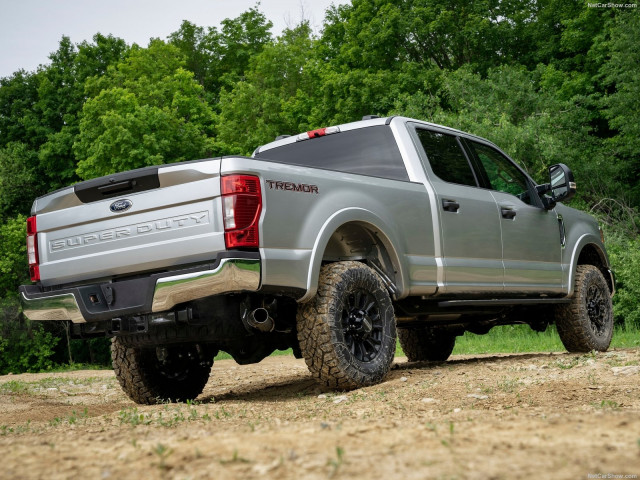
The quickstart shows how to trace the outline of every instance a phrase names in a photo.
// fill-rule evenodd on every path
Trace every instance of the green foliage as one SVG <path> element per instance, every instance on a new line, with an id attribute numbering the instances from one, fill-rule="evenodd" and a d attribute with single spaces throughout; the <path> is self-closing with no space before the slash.
<path id="1" fill-rule="evenodd" d="M 46 331 L 41 324 L 25 322 L 20 320 L 14 316 L 8 315 L 6 304 L 3 309 L 4 320 L 0 327 L 0 376 L 8 373 L 35 372 L 51 369 L 55 365 L 52 359 L 55 347 L 59 340 L 50 332 Z"/>
<path id="2" fill-rule="evenodd" d="M 194 78 L 204 87 L 209 99 L 216 100 L 222 86 L 232 87 L 244 74 L 248 67 L 251 58 L 260 53 L 266 45 L 272 41 L 270 30 L 273 24 L 256 8 L 251 8 L 234 19 L 223 19 L 221 32 L 215 27 L 209 27 L 206 32 L 204 28 L 195 25 L 187 21 L 183 21 L 180 29 L 169 36 L 170 43 L 178 47 L 185 57 L 187 69 L 194 73 Z"/>
<path id="3" fill-rule="evenodd" d="M 35 196 L 46 192 L 46 185 L 38 174 L 38 154 L 22 142 L 9 142 L 5 148 L 0 148 L 0 219 L 8 218 L 17 214 L 28 214 Z"/>
<path id="4" fill-rule="evenodd" d="M 202 97 L 203 88 L 193 78 L 193 74 L 184 69 L 184 58 L 177 48 L 155 39 L 147 49 L 133 48 L 125 61 L 109 69 L 107 75 L 90 79 L 86 88 L 90 96 L 84 104 L 79 130 L 73 149 L 78 159 L 77 173 L 83 180 L 129 169 L 199 158 L 212 154 L 212 143 L 207 134 L 210 130 L 213 112 Z"/>
<path id="5" fill-rule="evenodd" d="M 26 217 L 20 215 L 14 219 L 11 219 L 0 225 L 0 301 L 4 298 L 12 298 L 21 283 L 28 283 L 29 277 L 26 253 Z"/>
<path id="6" fill-rule="evenodd" d="M 32 148 L 36 148 L 45 140 L 38 130 L 38 120 L 33 108 L 38 100 L 38 85 L 42 78 L 42 74 L 30 73 L 20 70 L 11 76 L 0 79 L 0 148 L 11 142 L 20 142 L 28 144 Z"/>
<path id="7" fill-rule="evenodd" d="M 312 89 L 305 66 L 312 51 L 311 29 L 308 24 L 304 23 L 295 28 L 286 30 L 276 43 L 265 47 L 263 51 L 251 59 L 249 68 L 245 75 L 246 79 L 237 83 L 231 91 L 222 90 L 217 128 L 219 145 L 236 153 L 250 154 L 256 146 L 271 141 L 279 134 L 298 131 L 300 125 L 304 120 L 297 113 L 297 101 Z"/>
<path id="8" fill-rule="evenodd" d="M 111 367 L 111 353 L 110 349 L 111 343 L 110 339 L 104 338 L 94 338 L 85 340 L 71 339 L 71 353 L 74 363 L 80 362 L 81 364 L 105 367 Z M 65 361 L 61 359 L 60 361 Z"/>
<path id="9" fill-rule="evenodd" d="M 621 13 L 609 21 L 610 28 L 609 37 L 603 44 L 610 50 L 610 56 L 600 69 L 604 82 L 612 89 L 611 93 L 602 97 L 602 104 L 605 108 L 604 115 L 608 121 L 610 128 L 617 130 L 618 134 L 608 139 L 608 144 L 614 151 L 617 161 L 621 163 L 617 177 L 631 187 L 627 193 L 635 205 L 640 205 L 640 78 L 638 66 L 640 65 L 640 52 L 637 47 L 640 41 L 640 11 L 636 9 L 627 9 L 630 11 Z"/>
<path id="10" fill-rule="evenodd" d="M 640 269 L 640 236 L 632 239 L 623 237 L 618 234 L 607 238 L 608 251 L 617 279 L 617 292 L 614 298 L 614 311 L 616 323 L 640 328 L 640 277 L 638 273 Z"/>
<path id="11" fill-rule="evenodd" d="M 76 181 L 76 159 L 72 150 L 78 134 L 79 118 L 85 99 L 85 81 L 95 75 L 103 75 L 109 66 L 122 59 L 128 49 L 124 41 L 110 36 L 106 37 L 98 33 L 93 38 L 94 43 L 83 42 L 76 47 L 70 41 L 68 37 L 63 37 L 57 51 L 50 55 L 51 63 L 49 67 L 40 72 L 41 78 L 38 90 L 38 100 L 35 106 L 41 133 L 46 139 L 39 149 L 40 167 L 43 173 L 47 178 L 51 189 L 60 188 Z"/>

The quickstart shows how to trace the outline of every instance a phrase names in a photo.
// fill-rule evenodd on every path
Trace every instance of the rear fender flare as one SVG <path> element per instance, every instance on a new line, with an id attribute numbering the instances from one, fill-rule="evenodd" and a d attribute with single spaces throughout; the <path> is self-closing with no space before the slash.
<path id="1" fill-rule="evenodd" d="M 327 219 L 318 233 L 311 257 L 306 287 L 307 293 L 297 301 L 303 303 L 309 301 L 315 296 L 324 254 L 327 248 L 331 236 L 342 226 L 349 223 L 358 223 L 370 230 L 380 240 L 388 255 L 395 271 L 393 275 L 389 275 L 397 290 L 397 297 L 402 298 L 405 294 L 407 282 L 405 277 L 407 271 L 406 260 L 398 254 L 396 247 L 400 242 L 393 229 L 377 215 L 366 209 L 352 207 L 340 210 Z"/>

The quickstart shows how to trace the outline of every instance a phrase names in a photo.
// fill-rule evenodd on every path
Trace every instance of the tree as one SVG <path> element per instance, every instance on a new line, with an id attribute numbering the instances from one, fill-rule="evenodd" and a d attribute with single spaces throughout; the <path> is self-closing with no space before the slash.
<path id="1" fill-rule="evenodd" d="M 41 72 L 41 79 L 38 90 L 38 101 L 35 106 L 47 139 L 39 149 L 40 167 L 42 172 L 48 179 L 49 189 L 57 189 L 79 180 L 75 173 L 76 161 L 72 148 L 78 134 L 79 116 L 85 99 L 84 86 L 87 78 L 104 73 L 110 65 L 120 60 L 128 48 L 123 40 L 110 36 L 104 36 L 98 33 L 93 38 L 94 44 L 84 42 L 75 47 L 68 37 L 63 37 L 57 51 L 51 54 L 51 64 Z"/>
<path id="2" fill-rule="evenodd" d="M 26 217 L 19 214 L 16 218 L 5 220 L 0 226 L 0 299 L 10 296 L 14 296 L 17 291 L 20 284 L 29 282 L 26 246 Z"/>
<path id="3" fill-rule="evenodd" d="M 252 58 L 244 80 L 236 83 L 231 91 L 223 90 L 221 94 L 220 107 L 221 112 L 218 118 L 218 146 L 233 152 L 250 154 L 258 145 L 271 141 L 280 134 L 298 131 L 304 121 L 298 101 L 307 97 L 313 88 L 306 68 L 307 60 L 311 54 L 313 44 L 309 23 L 303 23 L 292 29 L 286 29 L 276 43 L 265 47 L 261 53 Z"/>
<path id="4" fill-rule="evenodd" d="M 640 208 L 640 53 L 637 47 L 640 41 L 640 11 L 630 8 L 628 12 L 621 12 L 609 21 L 610 30 L 608 39 L 603 39 L 604 47 L 610 53 L 600 69 L 601 77 L 608 87 L 608 91 L 601 100 L 601 104 L 604 108 L 604 115 L 612 129 L 618 134 L 607 140 L 607 144 L 611 147 L 619 165 L 617 180 L 627 186 L 626 191 L 633 205 Z"/>
<path id="5" fill-rule="evenodd" d="M 40 126 L 40 121 L 35 111 L 35 106 L 38 101 L 38 87 L 42 75 L 38 73 L 28 73 L 23 70 L 19 70 L 12 75 L 0 79 L 0 148 L 11 142 L 21 142 L 35 150 L 47 139 Z"/>
<path id="6" fill-rule="evenodd" d="M 23 143 L 17 142 L 11 142 L 4 148 L 0 148 L 0 220 L 20 214 L 29 214 L 32 203 L 35 197 L 45 192 L 46 186 L 38 175 L 38 157 L 36 152 Z"/>
<path id="7" fill-rule="evenodd" d="M 270 31 L 272 24 L 256 6 L 243 13 L 236 18 L 223 20 L 221 32 L 215 27 L 209 27 L 206 32 L 203 28 L 185 20 L 181 25 L 180 29 L 169 36 L 169 42 L 179 48 L 186 58 L 186 68 L 194 73 L 196 80 L 204 87 L 209 100 L 217 100 L 220 90 L 224 86 L 230 87 L 237 81 L 242 78 L 249 65 L 250 59 L 260 53 L 265 46 L 273 41 Z"/>
<path id="8" fill-rule="evenodd" d="M 84 105 L 77 138 L 73 146 L 78 162 L 77 174 L 82 178 L 86 179 L 134 168 L 193 159 L 212 154 L 212 140 L 208 137 L 212 127 L 213 112 L 203 98 L 203 88 L 193 79 L 193 74 L 184 69 L 185 59 L 178 48 L 153 39 L 148 48 L 133 48 L 125 60 L 114 67 L 109 67 L 107 75 L 90 79 L 87 83 L 86 90 L 89 96 Z"/>

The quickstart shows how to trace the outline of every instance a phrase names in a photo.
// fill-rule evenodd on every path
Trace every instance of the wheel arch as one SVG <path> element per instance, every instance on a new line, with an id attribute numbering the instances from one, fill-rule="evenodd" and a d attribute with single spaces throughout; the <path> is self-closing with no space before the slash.
<path id="1" fill-rule="evenodd" d="M 311 299 L 316 294 L 320 270 L 324 263 L 352 260 L 361 261 L 372 267 L 381 276 L 393 299 L 402 298 L 406 290 L 406 282 L 405 278 L 406 267 L 395 246 L 400 245 L 399 240 L 384 220 L 367 210 L 356 208 L 350 208 L 336 213 L 324 224 L 319 233 L 313 251 L 307 279 L 307 292 L 298 302 L 305 302 Z"/>
<path id="2" fill-rule="evenodd" d="M 575 285 L 575 281 L 576 269 L 578 265 L 592 265 L 598 268 L 602 273 L 606 281 L 612 296 L 615 291 L 615 282 L 611 271 L 608 257 L 604 249 L 600 244 L 599 239 L 592 235 L 583 235 L 578 242 L 573 252 L 569 275 L 569 296 L 573 296 Z"/>

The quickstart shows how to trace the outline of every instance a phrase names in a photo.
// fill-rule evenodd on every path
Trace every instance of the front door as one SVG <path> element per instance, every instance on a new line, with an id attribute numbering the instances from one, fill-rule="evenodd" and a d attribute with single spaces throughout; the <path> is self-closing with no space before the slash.
<path id="1" fill-rule="evenodd" d="M 496 201 L 502 235 L 505 292 L 559 293 L 563 291 L 563 280 L 561 260 L 562 247 L 558 216 L 555 211 L 544 209 L 533 187 L 533 182 L 509 159 L 491 146 L 477 142 L 466 140 L 466 144 L 474 157 L 480 174 L 489 185 Z"/>
<path id="2" fill-rule="evenodd" d="M 475 173 L 458 137 L 436 129 L 425 129 L 416 127 L 416 136 L 424 150 L 423 162 L 430 182 L 436 194 L 440 225 L 440 239 L 442 250 L 444 274 L 443 285 L 439 293 L 458 293 L 471 294 L 503 291 L 504 273 L 502 261 L 501 226 L 496 203 L 490 190 L 480 187 Z"/>

